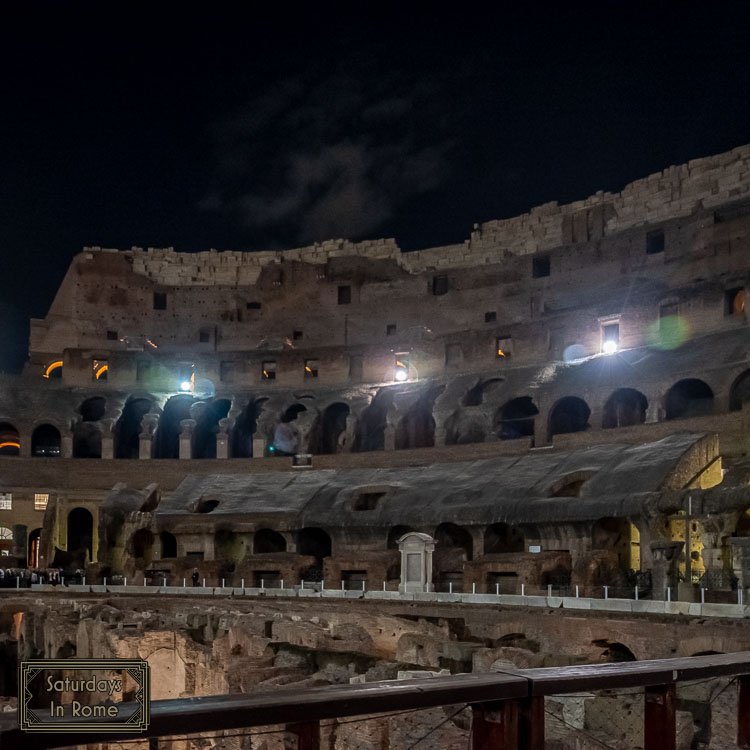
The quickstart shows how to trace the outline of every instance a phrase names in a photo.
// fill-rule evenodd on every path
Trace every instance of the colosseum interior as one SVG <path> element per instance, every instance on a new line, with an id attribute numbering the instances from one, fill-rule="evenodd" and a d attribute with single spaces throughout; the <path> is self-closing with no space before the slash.
<path id="1" fill-rule="evenodd" d="M 548 202 L 519 217 L 478 224 L 464 243 L 403 253 L 392 238 L 355 243 L 337 240 L 280 252 L 176 252 L 169 248 L 85 248 L 73 261 L 44 319 L 32 320 L 29 355 L 23 374 L 0 379 L 0 595 L 3 707 L 15 710 L 16 663 L 24 658 L 135 657 L 150 661 L 154 700 L 389 679 L 408 676 L 750 651 L 746 602 L 750 581 L 750 345 L 747 290 L 750 283 L 750 145 L 651 174 L 623 188 L 565 205 Z M 548 748 L 640 747 L 644 696 L 594 694 L 547 700 Z M 408 719 L 396 716 L 330 724 L 320 746 L 332 748 L 406 748 L 429 727 L 440 725 L 420 747 L 467 747 L 466 714 L 433 709 Z M 678 694 L 678 747 L 733 748 L 735 694 L 719 681 L 685 685 Z M 286 735 L 246 733 L 240 737 L 181 741 L 168 747 L 283 748 Z M 30 582 L 29 574 L 58 569 L 66 586 Z"/>

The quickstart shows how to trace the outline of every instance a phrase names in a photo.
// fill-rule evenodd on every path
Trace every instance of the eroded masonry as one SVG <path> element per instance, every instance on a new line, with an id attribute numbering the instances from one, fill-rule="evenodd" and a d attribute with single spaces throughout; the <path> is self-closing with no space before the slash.
<path id="1" fill-rule="evenodd" d="M 627 186 L 620 194 L 601 193 L 569 205 L 545 204 L 520 217 L 477 225 L 464 244 L 405 253 L 392 240 L 328 242 L 284 252 L 175 252 L 170 249 L 86 249 L 74 259 L 45 319 L 32 321 L 29 358 L 22 376 L 3 378 L 0 398 L 0 547 L 9 567 L 81 569 L 91 582 L 120 575 L 180 581 L 196 573 L 211 584 L 272 586 L 276 583 L 399 587 L 399 539 L 412 530 L 434 538 L 433 577 L 436 590 L 517 591 L 520 585 L 593 588 L 639 584 L 656 599 L 682 581 L 684 597 L 697 582 L 733 597 L 750 583 L 749 461 L 750 344 L 746 302 L 750 271 L 750 146 L 669 168 Z M 291 454 L 312 454 L 313 468 L 292 469 Z"/>

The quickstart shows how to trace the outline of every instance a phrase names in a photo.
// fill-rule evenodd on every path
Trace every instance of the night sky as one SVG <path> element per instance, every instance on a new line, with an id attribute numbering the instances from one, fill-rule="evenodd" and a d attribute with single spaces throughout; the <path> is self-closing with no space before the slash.
<path id="1" fill-rule="evenodd" d="M 464 241 L 475 222 L 512 216 L 551 199 L 566 203 L 601 190 L 619 190 L 628 182 L 665 167 L 750 142 L 750 3 L 616 3 L 536 5 L 494 12 L 462 2 L 443 12 L 433 5 L 371 3 L 282 5 L 271 12 L 260 3 L 237 4 L 245 15 L 208 2 L 198 14 L 190 4 L 100 2 L 35 2 L 14 10 L 4 6 L 0 31 L 0 168 L 1 370 L 19 371 L 26 353 L 29 317 L 44 317 L 72 256 L 83 247 L 173 246 L 179 251 L 290 248 L 329 238 L 395 237 L 404 250 Z"/>

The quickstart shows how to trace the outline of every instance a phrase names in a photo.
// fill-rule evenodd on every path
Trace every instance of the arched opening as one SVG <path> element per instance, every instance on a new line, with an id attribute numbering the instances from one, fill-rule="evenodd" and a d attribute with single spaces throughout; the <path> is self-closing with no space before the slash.
<path id="1" fill-rule="evenodd" d="M 45 365 L 43 371 L 43 377 L 47 379 L 53 379 L 58 380 L 62 378 L 63 368 L 63 360 L 54 360 Z"/>
<path id="2" fill-rule="evenodd" d="M 555 481 L 550 487 L 548 491 L 548 497 L 580 497 L 585 482 L 593 476 L 595 472 L 591 470 L 579 470 L 568 474 Z"/>
<path id="3" fill-rule="evenodd" d="M 730 411 L 738 411 L 742 409 L 744 404 L 750 404 L 750 370 L 745 370 L 734 382 L 730 390 L 730 398 L 729 407 Z"/>
<path id="4" fill-rule="evenodd" d="M 414 531 L 413 527 L 402 525 L 398 525 L 391 528 L 389 531 L 387 539 L 387 549 L 398 549 L 398 540 L 406 534 Z"/>
<path id="5" fill-rule="evenodd" d="M 67 522 L 67 552 L 73 554 L 87 552 L 89 561 L 93 559 L 92 549 L 93 543 L 93 517 L 90 511 L 82 507 L 78 507 L 71 510 L 68 515 Z"/>
<path id="6" fill-rule="evenodd" d="M 141 430 L 141 423 L 143 416 L 151 411 L 152 405 L 151 400 L 144 398 L 129 398 L 124 406 L 122 414 L 116 423 L 114 432 L 115 446 L 115 457 L 119 459 L 139 459 L 139 438 Z"/>
<path id="7" fill-rule="evenodd" d="M 733 536 L 740 537 L 750 537 L 750 507 L 742 513 L 737 522 Z"/>
<path id="8" fill-rule="evenodd" d="M 386 389 L 381 389 L 374 397 L 368 407 L 364 409 L 358 421 L 354 450 L 360 452 L 381 450 L 385 449 L 385 430 L 387 426 L 387 413 L 393 402 L 393 391 Z"/>
<path id="9" fill-rule="evenodd" d="M 82 419 L 75 426 L 73 436 L 73 457 L 78 458 L 101 458 L 101 450 L 102 436 L 99 422 L 104 416 L 106 408 L 106 399 L 98 396 L 87 399 L 81 403 L 78 410 Z"/>
<path id="10" fill-rule="evenodd" d="M 485 431 L 484 419 L 473 410 L 458 409 L 449 416 L 444 425 L 446 445 L 467 444 L 483 442 L 486 436 Z"/>
<path id="11" fill-rule="evenodd" d="M 631 554 L 631 525 L 626 518 L 606 517 L 598 520 L 592 525 L 592 549 L 597 550 L 607 550 L 617 555 L 618 565 L 622 570 L 628 570 L 630 566 Z"/>
<path id="12" fill-rule="evenodd" d="M 6 527 L 0 527 L 0 556 L 9 556 L 13 547 L 13 534 L 12 530 Z"/>
<path id="13" fill-rule="evenodd" d="M 546 588 L 551 585 L 554 588 L 565 588 L 570 586 L 571 578 L 571 571 L 560 563 L 553 568 L 543 572 L 541 578 L 541 583 L 542 587 Z"/>
<path id="14" fill-rule="evenodd" d="M 434 536 L 436 543 L 436 553 L 447 550 L 462 550 L 466 560 L 471 562 L 473 553 L 473 540 L 471 534 L 463 528 L 452 523 L 442 523 L 437 528 Z"/>
<path id="15" fill-rule="evenodd" d="M 648 402 L 644 394 L 634 389 L 628 388 L 621 388 L 614 391 L 606 401 L 602 421 L 602 427 L 606 429 L 632 426 L 645 423 Z"/>
<path id="16" fill-rule="evenodd" d="M 31 440 L 32 444 L 32 456 L 37 457 L 59 457 L 61 454 L 61 436 L 59 430 L 55 427 L 49 424 L 43 424 L 36 427 L 33 432 Z"/>
<path id="17" fill-rule="evenodd" d="M 155 458 L 174 459 L 179 458 L 179 446 L 180 422 L 191 418 L 190 409 L 195 400 L 191 395 L 175 395 L 166 402 L 155 437 Z"/>
<path id="18" fill-rule="evenodd" d="M 161 559 L 171 559 L 177 557 L 177 544 L 176 537 L 168 531 L 162 531 L 159 535 L 161 550 Z"/>
<path id="19" fill-rule="evenodd" d="M 78 410 L 82 417 L 82 422 L 95 422 L 100 420 L 104 417 L 106 409 L 106 398 L 99 396 L 86 399 L 82 402 Z"/>
<path id="20" fill-rule="evenodd" d="M 29 534 L 27 544 L 27 563 L 29 568 L 34 569 L 39 567 L 42 528 L 36 528 Z"/>
<path id="21" fill-rule="evenodd" d="M 484 554 L 493 554 L 516 553 L 523 552 L 525 548 L 525 541 L 523 533 L 517 528 L 505 523 L 496 523 L 487 527 L 484 537 Z"/>
<path id="22" fill-rule="evenodd" d="M 259 399 L 250 400 L 236 420 L 232 433 L 231 454 L 232 458 L 247 458 L 252 457 L 252 441 L 257 429 L 257 422 L 263 410 L 263 404 L 269 399 L 265 398 L 257 398 Z"/>
<path id="23" fill-rule="evenodd" d="M 276 531 L 264 528 L 256 531 L 254 537 L 254 554 L 265 554 L 282 553 L 287 551 L 287 545 L 286 540 L 283 535 Z"/>
<path id="24" fill-rule="evenodd" d="M 227 572 L 233 572 L 235 565 L 243 559 L 245 552 L 243 537 L 230 529 L 223 529 L 218 529 L 215 533 L 214 542 L 216 559 L 228 565 Z"/>
<path id="25" fill-rule="evenodd" d="M 18 431 L 15 426 L 8 422 L 0 422 L 0 455 L 7 456 L 18 456 L 20 453 L 20 436 Z"/>
<path id="26" fill-rule="evenodd" d="M 347 418 L 351 412 L 348 405 L 339 402 L 329 405 L 318 419 L 312 430 L 310 438 L 310 453 L 317 454 L 334 454 L 338 452 L 338 441 L 340 436 L 346 429 Z"/>
<path id="27" fill-rule="evenodd" d="M 531 397 L 525 396 L 510 400 L 497 411 L 494 420 L 495 433 L 502 441 L 534 436 L 535 417 L 540 412 Z"/>
<path id="28" fill-rule="evenodd" d="M 592 644 L 605 650 L 601 653 L 601 661 L 606 662 L 631 662 L 636 661 L 636 657 L 630 649 L 622 643 L 616 642 L 611 642 L 605 639 L 600 639 L 592 642 Z"/>
<path id="29" fill-rule="evenodd" d="M 331 556 L 332 550 L 332 543 L 329 534 L 320 528 L 308 527 L 300 530 L 297 535 L 297 547 L 299 554 L 307 556 L 312 556 L 316 558 L 316 562 L 322 567 L 323 559 Z"/>
<path id="30" fill-rule="evenodd" d="M 153 558 L 154 535 L 149 529 L 141 528 L 134 533 L 131 539 L 131 553 L 139 566 L 146 566 L 150 564 Z"/>
<path id="31" fill-rule="evenodd" d="M 568 396 L 559 400 L 550 412 L 549 421 L 549 438 L 551 439 L 554 435 L 580 432 L 589 429 L 590 408 L 582 398 Z"/>
<path id="32" fill-rule="evenodd" d="M 713 403 L 714 395 L 712 390 L 704 381 L 697 379 L 685 379 L 678 382 L 670 388 L 665 397 L 665 416 L 666 420 L 695 417 L 710 414 L 713 410 Z"/>
<path id="33" fill-rule="evenodd" d="M 432 413 L 435 400 L 445 387 L 429 389 L 416 401 L 399 422 L 396 431 L 396 449 L 408 449 L 434 446 L 435 420 Z"/>
<path id="34" fill-rule="evenodd" d="M 232 403 L 227 399 L 217 399 L 203 405 L 202 411 L 197 419 L 193 437 L 193 458 L 215 459 L 217 454 L 216 445 L 216 437 L 219 431 L 219 420 L 226 418 Z"/>
<path id="35" fill-rule="evenodd" d="M 299 414 L 307 411 L 306 406 L 296 403 L 286 409 L 282 415 L 280 421 L 275 427 L 273 439 L 273 448 L 277 455 L 293 455 L 299 451 L 300 439 L 299 429 L 295 423 Z"/>
<path id="36" fill-rule="evenodd" d="M 499 378 L 492 378 L 487 380 L 481 380 L 474 386 L 467 390 L 461 401 L 461 405 L 466 407 L 475 406 L 480 406 L 483 402 L 485 392 L 503 381 Z"/>

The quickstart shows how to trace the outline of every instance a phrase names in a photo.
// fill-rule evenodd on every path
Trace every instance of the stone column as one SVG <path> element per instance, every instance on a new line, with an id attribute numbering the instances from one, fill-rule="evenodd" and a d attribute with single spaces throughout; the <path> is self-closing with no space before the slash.
<path id="1" fill-rule="evenodd" d="M 189 419 L 180 421 L 179 450 L 179 459 L 192 459 L 192 446 L 193 432 L 196 425 L 196 421 L 192 419 Z"/>
<path id="2" fill-rule="evenodd" d="M 732 564 L 733 572 L 738 581 L 738 588 L 745 589 L 750 586 L 750 537 L 732 537 L 728 540 L 730 545 L 732 554 Z"/>
<path id="3" fill-rule="evenodd" d="M 346 453 L 352 452 L 355 440 L 357 420 L 357 416 L 353 414 L 349 414 L 346 419 L 346 427 L 339 437 L 338 442 L 339 452 Z"/>
<path id="4" fill-rule="evenodd" d="M 63 431 L 61 434 L 61 458 L 72 458 L 73 454 L 73 435 L 72 431 Z"/>
<path id="5" fill-rule="evenodd" d="M 533 443 L 534 447 L 542 447 L 552 444 L 548 437 L 549 410 L 539 407 L 540 411 L 541 412 L 534 417 L 534 428 Z"/>
<path id="6" fill-rule="evenodd" d="M 139 435 L 139 460 L 150 459 L 153 457 L 153 438 L 158 424 L 159 416 L 154 413 L 146 413 L 141 420 L 141 431 Z"/>
<path id="7" fill-rule="evenodd" d="M 666 587 L 674 588 L 677 584 L 677 565 L 684 542 L 675 542 L 667 540 L 650 542 L 650 547 L 652 554 L 652 595 L 654 599 L 661 600 L 666 599 Z"/>
<path id="8" fill-rule="evenodd" d="M 252 459 L 261 459 L 265 457 L 266 441 L 263 437 L 252 437 Z"/>
<path id="9" fill-rule="evenodd" d="M 229 433 L 231 420 L 227 418 L 223 418 L 218 421 L 219 430 L 216 436 L 216 455 L 217 459 L 229 459 Z"/>
<path id="10" fill-rule="evenodd" d="M 435 546 L 435 540 L 427 534 L 416 532 L 410 532 L 402 537 L 398 541 L 401 558 L 401 580 L 398 591 L 402 593 L 417 592 L 429 592 L 434 590 L 432 582 L 432 559 Z"/>
<path id="11" fill-rule="evenodd" d="M 645 420 L 646 423 L 655 423 L 659 422 L 660 412 L 660 406 L 661 396 L 658 394 L 649 394 L 647 397 L 648 403 Z"/>
<path id="12" fill-rule="evenodd" d="M 27 433 L 19 431 L 19 441 L 20 445 L 19 450 L 19 455 L 26 458 L 31 457 L 32 453 L 32 432 Z"/>
<path id="13" fill-rule="evenodd" d="M 110 459 L 110 460 L 114 458 L 114 436 L 113 434 L 114 420 L 110 419 L 105 419 L 100 422 L 102 435 L 101 442 L 101 459 Z"/>

